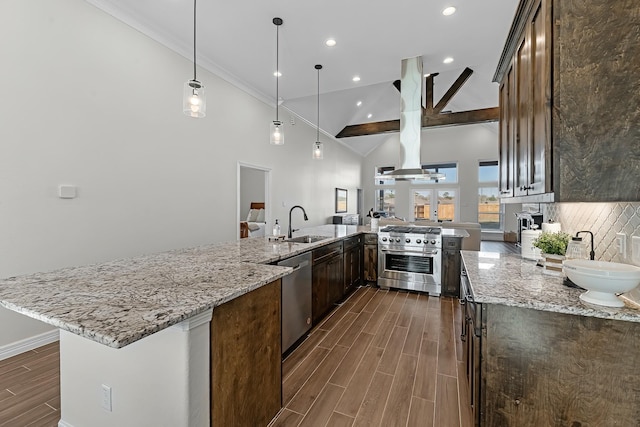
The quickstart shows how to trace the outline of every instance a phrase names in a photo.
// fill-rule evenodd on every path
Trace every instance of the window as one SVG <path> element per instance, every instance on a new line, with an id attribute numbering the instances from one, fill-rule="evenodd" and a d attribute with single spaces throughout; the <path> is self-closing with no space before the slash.
<path id="1" fill-rule="evenodd" d="M 391 217 L 395 215 L 395 189 L 376 189 L 375 201 L 376 205 L 374 210 L 378 212 L 385 212 L 387 216 Z"/>
<path id="2" fill-rule="evenodd" d="M 503 230 L 503 205 L 500 204 L 498 183 L 499 177 L 499 170 L 498 161 L 479 161 L 478 178 L 479 183 L 478 194 L 478 220 L 483 230 Z"/>
<path id="3" fill-rule="evenodd" d="M 395 169 L 393 166 L 386 166 L 382 167 L 376 167 L 375 172 L 375 185 L 376 187 L 374 199 L 374 211 L 386 214 L 388 216 L 395 216 L 395 190 L 393 187 L 395 184 L 395 179 L 391 178 L 387 179 L 380 177 L 391 172 Z"/>
<path id="4" fill-rule="evenodd" d="M 432 183 L 441 184 L 453 184 L 458 182 L 458 178 L 457 163 L 446 163 L 442 164 L 428 164 L 422 165 L 422 168 L 434 173 L 440 173 L 445 175 L 445 179 L 427 180 L 414 180 L 414 184 L 434 184 Z"/>
<path id="5" fill-rule="evenodd" d="M 413 194 L 413 207 L 415 220 L 423 219 L 433 221 L 456 221 L 457 191 L 454 189 L 414 189 Z M 435 207 L 433 202 L 431 201 L 435 201 Z"/>
<path id="6" fill-rule="evenodd" d="M 388 174 L 396 169 L 392 166 L 388 166 L 386 167 L 377 167 L 375 171 L 374 177 L 375 181 L 375 185 L 395 185 L 395 179 L 391 178 L 387 179 L 382 178 L 379 176 Z"/>

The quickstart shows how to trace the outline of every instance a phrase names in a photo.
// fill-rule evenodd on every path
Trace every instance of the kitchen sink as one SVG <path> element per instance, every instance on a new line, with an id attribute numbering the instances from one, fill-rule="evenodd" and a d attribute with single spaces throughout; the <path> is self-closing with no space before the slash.
<path id="1" fill-rule="evenodd" d="M 306 235 L 304 236 L 300 236 L 292 238 L 289 238 L 285 241 L 296 243 L 313 243 L 324 240 L 330 238 L 327 236 L 322 236 Z"/>
<path id="2" fill-rule="evenodd" d="M 625 292 L 635 289 L 640 283 L 640 267 L 632 265 L 613 262 L 599 261 L 579 259 L 571 259 L 563 261 L 563 269 L 568 278 L 579 286 L 587 290 L 587 292 L 580 295 L 581 300 L 594 304 L 612 307 L 624 307 L 624 302 L 618 298 L 616 294 Z"/>

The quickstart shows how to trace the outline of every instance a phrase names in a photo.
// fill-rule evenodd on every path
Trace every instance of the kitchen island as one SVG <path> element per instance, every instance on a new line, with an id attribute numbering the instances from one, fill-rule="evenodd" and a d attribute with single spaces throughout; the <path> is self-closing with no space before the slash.
<path id="1" fill-rule="evenodd" d="M 278 322 L 277 339 L 261 343 L 263 330 L 253 335 L 258 347 L 246 353 L 277 355 L 277 366 L 280 362 L 279 323 L 280 309 L 280 279 L 292 269 L 268 264 L 368 230 L 368 227 L 332 225 L 306 229 L 304 233 L 327 236 L 325 240 L 312 244 L 273 242 L 265 238 L 252 238 L 239 241 L 177 250 L 92 265 L 4 279 L 0 280 L 0 305 L 60 328 L 61 382 L 61 427 L 129 425 L 186 426 L 209 426 L 211 401 L 234 397 L 216 394 L 209 379 L 211 357 L 225 344 L 216 341 L 222 333 L 215 335 L 212 331 L 230 331 L 226 339 L 231 341 L 247 335 L 224 325 L 237 325 L 238 314 L 259 311 L 265 315 L 252 321 L 259 328 Z M 224 361 L 230 351 L 220 356 Z M 222 317 L 217 323 L 216 312 Z"/>
<path id="2" fill-rule="evenodd" d="M 564 286 L 561 278 L 544 274 L 534 261 L 525 260 L 516 255 L 466 251 L 461 251 L 466 274 L 463 279 L 469 289 L 462 337 L 470 387 L 470 401 L 474 407 L 475 425 L 490 426 L 632 426 L 640 426 L 640 338 L 640 310 L 629 305 L 619 309 L 587 304 L 578 299 L 582 290 Z"/>

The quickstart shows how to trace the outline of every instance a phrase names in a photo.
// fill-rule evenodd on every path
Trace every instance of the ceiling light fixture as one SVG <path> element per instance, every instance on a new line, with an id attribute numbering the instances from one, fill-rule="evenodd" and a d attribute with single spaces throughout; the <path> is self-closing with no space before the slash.
<path id="1" fill-rule="evenodd" d="M 201 82 L 197 80 L 196 71 L 196 0 L 194 0 L 194 4 L 193 11 L 194 15 L 193 32 L 193 67 L 194 75 L 193 79 L 189 80 L 184 84 L 183 97 L 183 113 L 188 116 L 196 118 L 201 118 L 206 116 L 206 106 L 205 87 Z"/>
<path id="2" fill-rule="evenodd" d="M 362 101 L 358 101 L 356 105 L 359 107 L 362 105 Z"/>
<path id="3" fill-rule="evenodd" d="M 452 6 L 445 8 L 442 12 L 443 15 L 445 16 L 449 16 L 455 13 L 456 12 L 456 8 Z"/>
<path id="4" fill-rule="evenodd" d="M 276 77 L 278 77 L 282 76 L 282 73 L 278 71 L 276 71 L 272 74 Z"/>
<path id="5" fill-rule="evenodd" d="M 455 60 L 451 57 L 446 57 L 443 61 L 444 64 L 449 64 L 453 62 Z"/>
<path id="6" fill-rule="evenodd" d="M 275 74 L 276 78 L 276 120 L 273 121 L 270 126 L 270 144 L 275 145 L 284 145 L 284 140 L 283 123 L 279 119 L 279 77 L 281 74 L 279 70 L 279 27 L 283 24 L 283 20 L 276 16 L 272 21 L 276 28 L 276 70 Z"/>
<path id="7" fill-rule="evenodd" d="M 325 41 L 326 46 L 330 47 L 334 47 L 336 44 L 336 40 L 332 38 L 330 38 Z"/>
<path id="8" fill-rule="evenodd" d="M 359 82 L 361 80 L 359 76 L 358 77 L 357 75 L 353 77 L 352 80 L 354 82 Z"/>
<path id="9" fill-rule="evenodd" d="M 323 160 L 323 145 L 320 141 L 319 134 L 319 128 L 320 106 L 320 70 L 322 69 L 322 65 L 318 64 L 314 66 L 317 71 L 317 132 L 316 141 L 314 144 L 312 152 L 312 158 L 318 160 Z"/>
<path id="10" fill-rule="evenodd" d="M 370 118 L 368 119 L 372 118 L 372 114 L 370 112 L 367 116 L 367 118 Z"/>

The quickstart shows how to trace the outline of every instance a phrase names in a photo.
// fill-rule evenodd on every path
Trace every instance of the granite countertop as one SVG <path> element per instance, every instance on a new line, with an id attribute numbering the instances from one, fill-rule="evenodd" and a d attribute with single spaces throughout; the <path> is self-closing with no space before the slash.
<path id="1" fill-rule="evenodd" d="M 309 244 L 270 241 L 267 237 L 248 238 L 238 241 L 176 250 L 80 267 L 66 268 L 54 271 L 0 279 L 0 306 L 20 313 L 108 346 L 120 348 L 278 279 L 290 273 L 292 268 L 267 265 L 349 236 L 371 231 L 368 226 L 325 225 L 302 230 L 294 235 L 312 234 L 326 236 L 325 240 Z"/>
<path id="2" fill-rule="evenodd" d="M 293 233 L 294 237 L 306 235 L 325 236 L 327 239 L 312 243 L 292 243 L 285 240 L 272 240 L 268 237 L 258 237 L 241 239 L 237 241 L 223 243 L 213 246 L 220 251 L 219 260 L 241 261 L 265 264 L 276 262 L 348 237 L 363 233 L 372 233 L 370 226 L 340 225 L 322 225 L 302 229 L 297 232 Z M 195 251 L 202 248 L 194 248 Z"/>
<path id="3" fill-rule="evenodd" d="M 625 301 L 627 305 L 622 308 L 613 308 L 595 305 L 584 302 L 578 298 L 584 290 L 563 286 L 563 278 L 544 274 L 542 267 L 537 267 L 535 261 L 523 259 L 518 255 L 487 252 L 466 251 L 461 252 L 475 301 L 480 303 L 497 304 L 569 314 L 628 321 L 640 322 L 640 311 Z"/>

